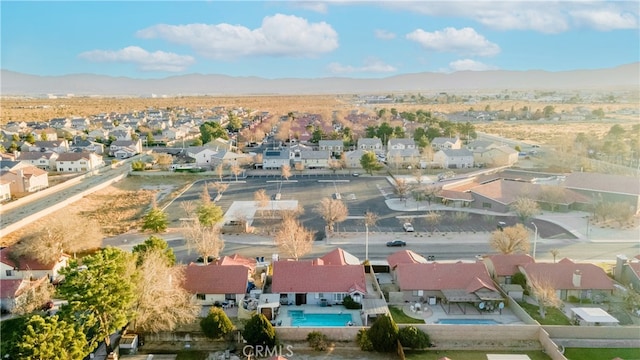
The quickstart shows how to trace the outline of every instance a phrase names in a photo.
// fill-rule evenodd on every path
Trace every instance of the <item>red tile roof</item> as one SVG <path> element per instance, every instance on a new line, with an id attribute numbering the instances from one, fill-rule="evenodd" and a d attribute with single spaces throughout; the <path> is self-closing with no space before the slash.
<path id="1" fill-rule="evenodd" d="M 607 275 L 603 269 L 595 265 L 586 263 L 575 263 L 565 257 L 557 263 L 533 263 L 527 264 L 521 267 L 528 279 L 538 279 L 544 281 L 549 281 L 556 290 L 586 289 L 603 290 L 613 290 L 613 281 Z M 581 275 L 580 280 L 580 286 L 574 286 L 573 279 L 574 274 L 578 269 Z"/>
<path id="2" fill-rule="evenodd" d="M 340 248 L 337 248 L 317 259 L 320 260 L 316 263 L 327 265 L 360 265 L 360 260 L 356 257 Z"/>
<path id="3" fill-rule="evenodd" d="M 249 271 L 245 265 L 231 265 L 221 266 L 211 263 L 207 265 L 200 265 L 192 263 L 185 267 L 185 278 L 183 286 L 189 292 L 195 294 L 242 294 L 246 293 L 248 281 Z"/>
<path id="4" fill-rule="evenodd" d="M 411 290 L 465 290 L 469 288 L 477 288 L 479 284 L 493 291 L 497 291 L 490 276 L 484 264 L 480 263 L 440 263 L 434 262 L 424 264 L 420 263 L 410 264 L 399 264 L 396 269 L 399 288 L 404 291 Z"/>
<path id="5" fill-rule="evenodd" d="M 5 299 L 10 298 L 14 298 L 20 286 L 24 279 L 2 279 L 0 282 L 0 298 Z"/>
<path id="6" fill-rule="evenodd" d="M 277 261 L 273 263 L 272 290 L 275 293 L 293 293 L 322 292 L 341 292 L 348 293 L 356 290 L 366 294 L 366 286 L 364 268 L 362 265 L 326 265 L 319 264 L 313 261 Z"/>
<path id="7" fill-rule="evenodd" d="M 485 256 L 493 265 L 493 267 L 497 276 L 511 276 L 520 271 L 518 266 L 527 264 L 535 262 L 533 258 L 527 254 L 496 254 Z"/>
<path id="8" fill-rule="evenodd" d="M 12 267 L 16 268 L 20 271 L 37 270 L 52 270 L 57 263 L 53 262 L 49 264 L 44 264 L 41 262 L 33 259 L 29 259 L 23 256 L 19 257 L 14 260 L 14 257 L 11 256 L 11 248 L 4 248 L 0 250 L 0 262 L 8 265 Z M 65 254 L 63 257 L 67 257 Z"/>
<path id="9" fill-rule="evenodd" d="M 391 269 L 395 269 L 398 264 L 417 263 L 427 263 L 426 259 L 420 255 L 410 250 L 402 250 L 396 252 L 392 254 L 387 257 L 387 261 L 389 264 Z"/>
<path id="10" fill-rule="evenodd" d="M 238 265 L 242 265 L 248 268 L 254 273 L 256 266 L 256 261 L 255 259 L 243 257 L 238 254 L 234 254 L 229 256 L 224 256 L 216 263 L 221 266 Z"/>

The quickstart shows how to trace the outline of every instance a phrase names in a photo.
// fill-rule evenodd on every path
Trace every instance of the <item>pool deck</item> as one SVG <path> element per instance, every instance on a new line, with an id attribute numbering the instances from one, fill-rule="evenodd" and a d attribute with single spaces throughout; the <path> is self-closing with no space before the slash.
<path id="1" fill-rule="evenodd" d="M 362 326 L 363 322 L 360 314 L 360 310 L 347 310 L 343 305 L 336 305 L 323 307 L 318 305 L 289 305 L 285 306 L 281 306 L 275 321 L 280 324 L 279 326 L 283 326 L 292 327 L 291 318 L 289 315 L 289 310 L 300 310 L 306 313 L 323 314 L 351 314 L 352 320 L 354 326 Z"/>
<path id="2" fill-rule="evenodd" d="M 467 313 L 463 314 L 460 309 L 456 308 L 454 314 L 448 313 L 444 310 L 440 304 L 430 305 L 421 304 L 421 311 L 416 311 L 415 303 L 407 303 L 409 304 L 398 305 L 407 316 L 418 319 L 423 319 L 426 324 L 437 324 L 439 320 L 446 319 L 476 319 L 493 320 L 501 324 L 507 325 L 518 324 L 524 324 L 524 322 L 515 315 L 507 308 L 503 309 L 501 313 L 496 311 L 491 313 L 480 312 L 473 308 L 467 306 Z M 412 310 L 412 305 L 414 309 Z"/>

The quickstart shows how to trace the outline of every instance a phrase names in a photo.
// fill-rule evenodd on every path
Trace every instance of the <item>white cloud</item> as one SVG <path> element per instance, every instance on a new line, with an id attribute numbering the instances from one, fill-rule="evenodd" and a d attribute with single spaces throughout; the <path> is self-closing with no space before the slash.
<path id="1" fill-rule="evenodd" d="M 386 40 L 390 40 L 396 38 L 396 34 L 395 33 L 380 29 L 376 29 L 375 32 L 375 37 L 379 39 Z"/>
<path id="2" fill-rule="evenodd" d="M 320 54 L 330 52 L 338 48 L 338 36 L 335 30 L 326 22 L 310 23 L 305 19 L 295 16 L 276 14 L 277 15 L 264 17 L 261 27 L 253 30 L 243 26 L 226 24 L 198 24 L 172 25 L 160 24 L 138 31 L 137 36 L 148 39 L 159 38 L 177 44 L 189 46 L 199 53 L 206 57 L 214 59 L 232 59 L 240 57 L 257 56 L 314 57 Z"/>
<path id="3" fill-rule="evenodd" d="M 138 66 L 140 70 L 147 71 L 155 71 L 178 72 L 185 70 L 189 66 L 195 63 L 195 59 L 191 56 L 172 53 L 161 51 L 150 52 L 137 46 L 130 46 L 119 50 L 94 50 L 81 53 L 80 57 L 93 62 L 115 62 L 132 63 Z"/>
<path id="4" fill-rule="evenodd" d="M 396 68 L 378 59 L 374 58 L 369 58 L 364 60 L 363 66 L 358 67 L 350 65 L 343 65 L 339 63 L 332 63 L 327 66 L 328 70 L 333 74 L 365 73 L 390 73 L 398 71 Z"/>
<path id="5" fill-rule="evenodd" d="M 461 59 L 449 63 L 449 67 L 450 71 L 479 71 L 496 70 L 499 68 L 494 66 L 485 64 L 484 63 L 469 59 Z"/>
<path id="6" fill-rule="evenodd" d="M 500 30 L 530 30 L 545 33 L 558 33 L 567 31 L 573 28 L 582 26 L 602 31 L 617 29 L 628 29 L 639 28 L 637 1 L 466 1 L 424 1 L 415 1 L 381 2 L 385 6 L 431 16 L 465 18 L 474 20 L 490 28 Z"/>
<path id="7" fill-rule="evenodd" d="M 577 23 L 586 27 L 602 31 L 607 31 L 619 29 L 633 29 L 638 28 L 638 17 L 628 12 L 622 12 L 610 9 L 596 11 L 592 10 L 580 10 L 572 11 L 571 14 L 575 19 Z"/>
<path id="8" fill-rule="evenodd" d="M 449 27 L 439 31 L 431 32 L 427 32 L 421 29 L 418 29 L 406 35 L 407 39 L 414 41 L 420 44 L 423 48 L 440 52 L 450 52 L 467 55 L 488 56 L 497 55 L 500 51 L 500 47 L 496 44 L 489 41 L 473 29 L 468 27 L 459 29 Z"/>
<path id="9" fill-rule="evenodd" d="M 308 1 L 294 1 L 293 0 L 292 5 L 298 8 L 308 10 L 319 13 L 326 14 L 328 10 L 328 5 L 326 2 Z"/>

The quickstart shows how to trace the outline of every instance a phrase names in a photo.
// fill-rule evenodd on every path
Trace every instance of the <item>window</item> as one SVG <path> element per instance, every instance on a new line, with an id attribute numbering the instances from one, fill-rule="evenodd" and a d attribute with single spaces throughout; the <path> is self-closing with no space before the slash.
<path id="1" fill-rule="evenodd" d="M 196 294 L 196 298 L 199 300 L 206 300 L 206 294 Z"/>
<path id="2" fill-rule="evenodd" d="M 334 301 L 339 302 L 339 303 L 343 302 L 344 298 L 347 295 L 344 293 L 334 293 Z"/>
<path id="3" fill-rule="evenodd" d="M 13 274 L 12 270 L 6 270 L 6 276 L 13 276 Z"/>
<path id="4" fill-rule="evenodd" d="M 489 203 L 483 202 L 482 205 L 483 208 L 490 208 L 492 207 L 491 203 Z"/>

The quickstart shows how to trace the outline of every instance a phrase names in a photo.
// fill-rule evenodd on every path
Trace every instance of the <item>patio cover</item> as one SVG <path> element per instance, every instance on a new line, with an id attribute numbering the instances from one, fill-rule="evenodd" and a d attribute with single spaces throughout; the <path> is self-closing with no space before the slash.
<path id="1" fill-rule="evenodd" d="M 474 293 L 469 293 L 465 290 L 445 289 L 447 290 L 440 290 L 448 302 L 452 303 L 459 302 L 471 302 L 471 303 L 480 301 L 479 297 Z"/>
<path id="2" fill-rule="evenodd" d="M 581 308 L 573 308 L 572 310 L 577 316 L 585 321 L 592 323 L 618 323 L 619 321 L 614 317 L 609 314 L 601 308 L 590 308 L 585 307 Z"/>
<path id="3" fill-rule="evenodd" d="M 370 315 L 387 314 L 388 312 L 387 302 L 383 299 L 368 299 L 364 298 L 366 299 L 362 299 L 362 304 L 363 310 L 366 315 Z"/>

